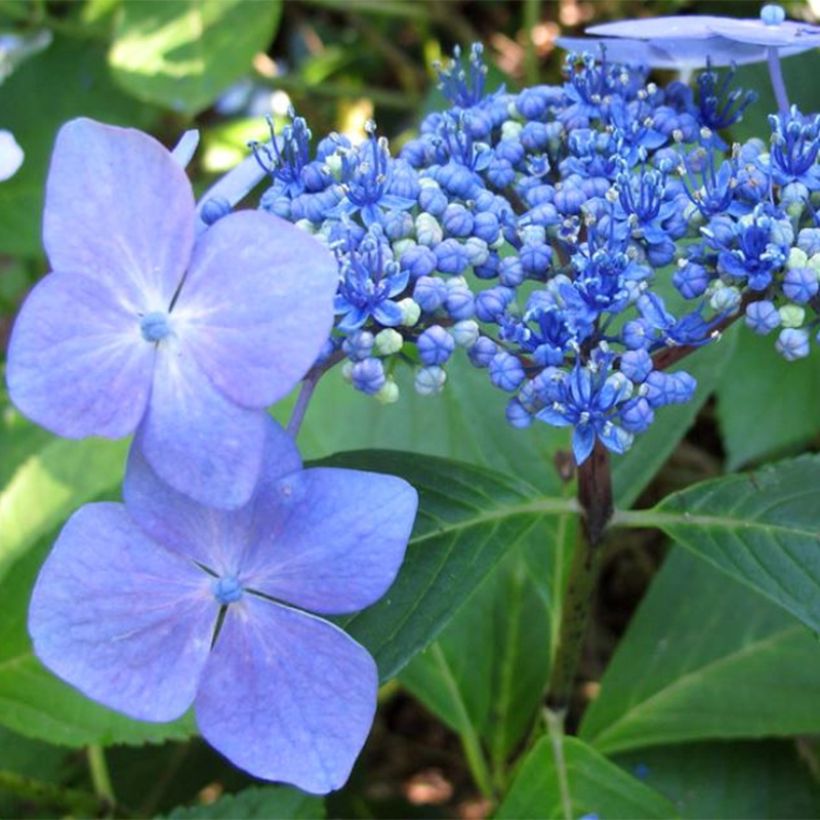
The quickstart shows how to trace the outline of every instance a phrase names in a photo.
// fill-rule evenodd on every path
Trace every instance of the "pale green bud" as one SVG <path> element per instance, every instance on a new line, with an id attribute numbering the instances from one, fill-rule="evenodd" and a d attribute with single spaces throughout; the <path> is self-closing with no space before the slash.
<path id="1" fill-rule="evenodd" d="M 385 356 L 391 355 L 400 351 L 403 345 L 403 339 L 402 335 L 392 328 L 387 328 L 376 334 L 374 344 L 374 351 L 376 355 Z"/>
<path id="2" fill-rule="evenodd" d="M 789 304 L 779 308 L 778 312 L 781 319 L 781 323 L 784 328 L 797 328 L 801 327 L 805 319 L 805 308 L 794 304 Z"/>
<path id="3" fill-rule="evenodd" d="M 384 405 L 392 404 L 397 402 L 400 394 L 398 386 L 392 379 L 388 379 L 378 392 L 374 394 L 375 399 L 380 403 Z"/>
<path id="4" fill-rule="evenodd" d="M 402 300 L 397 303 L 402 311 L 402 325 L 409 327 L 414 326 L 419 320 L 421 313 L 421 308 L 413 299 L 408 297 Z"/>

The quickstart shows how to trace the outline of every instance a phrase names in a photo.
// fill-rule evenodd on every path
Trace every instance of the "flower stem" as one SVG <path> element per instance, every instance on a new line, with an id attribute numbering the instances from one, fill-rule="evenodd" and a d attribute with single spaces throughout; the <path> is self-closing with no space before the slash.
<path id="1" fill-rule="evenodd" d="M 90 745 L 87 749 L 88 765 L 94 792 L 100 801 L 110 807 L 116 806 L 116 800 L 103 748 L 98 745 Z"/>
<path id="2" fill-rule="evenodd" d="M 305 378 L 302 383 L 298 397 L 290 418 L 287 424 L 286 430 L 293 439 L 297 438 L 299 431 L 307 409 L 319 379 L 320 373 L 316 373 L 312 370 Z"/>
<path id="3" fill-rule="evenodd" d="M 567 769 L 563 746 L 565 711 L 555 711 L 548 708 L 543 711 L 551 743 L 560 793 L 563 816 L 564 820 L 573 820 L 572 806 Z"/>
<path id="4" fill-rule="evenodd" d="M 769 47 L 767 50 L 767 59 L 770 78 L 778 108 L 781 113 L 787 114 L 789 110 L 789 102 L 778 51 L 777 47 Z"/>
<path id="5" fill-rule="evenodd" d="M 562 607 L 560 630 L 547 698 L 548 707 L 556 712 L 566 711 L 571 699 L 573 686 L 593 602 L 593 596 L 600 559 L 602 539 L 613 513 L 611 474 L 608 451 L 598 440 L 593 452 L 578 469 L 578 498 L 583 514 L 579 537 L 574 550 Z"/>

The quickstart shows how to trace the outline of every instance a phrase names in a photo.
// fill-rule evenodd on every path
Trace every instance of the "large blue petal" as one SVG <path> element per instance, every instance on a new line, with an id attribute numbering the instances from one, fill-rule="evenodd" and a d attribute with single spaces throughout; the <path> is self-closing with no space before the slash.
<path id="1" fill-rule="evenodd" d="M 301 469 L 301 459 L 292 438 L 274 420 L 267 417 L 265 421 L 266 437 L 260 477 L 254 494 L 248 504 L 235 510 L 224 510 L 202 505 L 172 488 L 158 476 L 145 459 L 138 440 L 133 444 L 129 455 L 123 486 L 123 494 L 127 509 L 138 525 L 158 543 L 199 563 L 219 575 L 238 575 L 245 550 L 251 545 L 265 538 L 269 527 L 270 514 L 267 507 L 273 486 L 284 476 Z"/>
<path id="2" fill-rule="evenodd" d="M 119 294 L 124 304 L 133 309 L 148 311 L 167 309 L 189 262 L 194 232 L 194 201 L 191 187 L 183 169 L 160 143 L 143 132 L 104 125 L 85 118 L 69 121 L 58 134 L 47 181 L 44 220 L 44 244 L 54 271 L 82 273 Z"/>
<path id="3" fill-rule="evenodd" d="M 215 386 L 231 400 L 244 406 L 259 408 L 272 404 L 291 391 L 316 359 L 332 328 L 333 302 L 338 280 L 337 262 L 329 250 L 310 235 L 283 220 L 261 211 L 246 211 L 225 216 L 201 236 L 195 247 L 190 269 L 172 314 L 177 330 L 185 339 L 186 345 Z"/>
<path id="4" fill-rule="evenodd" d="M 219 608 L 210 588 L 211 578 L 192 563 L 166 551 L 140 532 L 121 504 L 105 503 L 82 506 L 67 522 L 40 573 L 33 592 L 28 622 L 36 655 L 53 672 L 91 698 L 137 719 L 162 722 L 177 718 L 192 704 L 207 657 Z"/>
<path id="5" fill-rule="evenodd" d="M 227 509 L 245 505 L 251 496 L 259 475 L 265 436 L 266 411 L 245 409 L 227 399 L 216 389 L 180 340 L 174 337 L 167 337 L 158 346 L 153 386 L 147 413 L 138 431 L 139 444 L 154 471 L 175 489 L 206 505 Z"/>
<path id="6" fill-rule="evenodd" d="M 259 496 L 260 517 L 265 521 L 257 528 L 261 537 L 250 545 L 242 566 L 242 582 L 277 599 L 320 613 L 339 614 L 358 611 L 378 600 L 392 583 L 401 564 L 414 521 L 417 505 L 417 492 L 406 482 L 396 477 L 352 470 L 320 468 L 295 473 L 269 485 Z"/>
<path id="7" fill-rule="evenodd" d="M 343 786 L 370 730 L 376 707 L 377 675 L 375 663 L 367 652 L 337 627 L 306 613 L 298 612 L 246 593 L 238 603 L 230 605 L 204 674 L 195 705 L 198 723 L 203 737 L 234 764 L 258 778 L 289 783 L 311 793 L 326 793 Z"/>
<path id="8" fill-rule="evenodd" d="M 76 438 L 94 435 L 117 438 L 133 432 L 144 413 L 151 385 L 155 346 L 141 337 L 138 315 L 125 307 L 104 285 L 84 276 L 66 273 L 47 275 L 29 294 L 16 320 L 8 351 L 7 379 L 12 400 L 26 416 L 59 435 Z"/>

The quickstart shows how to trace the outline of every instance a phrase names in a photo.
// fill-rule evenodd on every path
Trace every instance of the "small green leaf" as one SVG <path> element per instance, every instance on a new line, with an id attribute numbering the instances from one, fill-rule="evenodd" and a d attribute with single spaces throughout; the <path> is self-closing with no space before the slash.
<path id="1" fill-rule="evenodd" d="M 109 59 L 114 77 L 121 86 L 141 99 L 192 115 L 206 108 L 232 83 L 250 71 L 254 55 L 267 49 L 276 31 L 281 13 L 281 1 L 252 2 L 245 0 L 164 0 L 160 3 L 124 3 L 118 17 Z"/>
<path id="2" fill-rule="evenodd" d="M 543 497 L 526 483 L 484 469 L 441 459 L 391 451 L 367 451 L 341 454 L 322 463 L 388 473 L 406 478 L 420 493 L 419 514 L 404 564 L 396 581 L 381 602 L 344 622 L 351 635 L 370 649 L 378 662 L 382 679 L 390 679 L 416 654 L 432 641 L 503 556 L 517 547 L 540 520 L 575 511 L 575 500 Z"/>
<path id="3" fill-rule="evenodd" d="M 816 687 L 820 674 L 820 653 L 817 640 L 806 628 L 764 600 L 678 548 L 666 560 L 634 618 L 601 682 L 601 691 L 584 716 L 579 735 L 605 754 L 656 745 L 709 739 L 780 736 L 820 732 L 820 712 L 817 708 Z"/>
<path id="4" fill-rule="evenodd" d="M 772 818 L 804 818 L 820 816 L 820 786 L 813 776 L 806 760 L 800 756 L 799 741 L 771 741 L 694 743 L 643 750 L 619 755 L 615 760 L 629 772 L 640 772 L 644 782 L 670 799 L 684 818 L 743 818 L 765 820 Z"/>
<path id="5" fill-rule="evenodd" d="M 123 440 L 88 439 L 75 441 L 49 437 L 44 445 L 20 464 L 7 484 L 0 492 L 0 579 L 14 560 L 43 536 L 54 529 L 80 505 L 115 489 L 122 479 L 128 443 Z M 33 440 L 40 437 L 32 433 Z"/>
<path id="6" fill-rule="evenodd" d="M 578 739 L 567 737 L 562 743 L 566 769 L 567 789 L 573 817 L 577 818 L 587 814 L 592 814 L 612 820 L 636 820 L 640 818 L 670 818 L 678 816 L 675 808 L 669 801 L 624 771 Z M 526 756 L 507 795 L 494 817 L 515 820 L 564 818 L 559 772 L 551 739 L 543 736 Z"/>
<path id="7" fill-rule="evenodd" d="M 820 434 L 820 356 L 814 355 L 796 362 L 787 362 L 774 350 L 774 336 L 760 337 L 750 332 L 741 333 L 736 352 L 732 359 L 732 378 L 722 380 L 717 388 L 718 415 L 727 455 L 727 469 L 732 470 L 743 465 L 790 449 L 794 450 Z"/>
<path id="8" fill-rule="evenodd" d="M 658 526 L 682 545 L 735 579 L 754 589 L 798 618 L 816 632 L 820 632 L 820 478 L 820 455 L 806 456 L 748 473 L 704 482 L 667 497 L 654 510 L 619 513 L 621 522 L 636 526 Z"/>
<path id="9" fill-rule="evenodd" d="M 188 738 L 194 731 L 192 717 L 188 716 L 169 724 L 144 723 L 132 720 L 95 703 L 48 672 L 34 656 L 26 627 L 29 597 L 37 573 L 50 543 L 50 537 L 29 552 L 14 565 L 0 584 L 0 598 L 3 602 L 3 616 L 0 620 L 0 724 L 22 735 L 58 745 L 79 746 L 93 743 L 98 744 L 159 742 L 168 739 Z"/>
<path id="10" fill-rule="evenodd" d="M 178 820 L 203 820 L 207 818 L 240 818 L 247 820 L 319 820 L 326 816 L 324 803 L 321 798 L 306 794 L 296 789 L 274 786 L 252 787 L 235 794 L 224 795 L 212 803 L 205 805 L 176 808 L 166 816 Z"/>

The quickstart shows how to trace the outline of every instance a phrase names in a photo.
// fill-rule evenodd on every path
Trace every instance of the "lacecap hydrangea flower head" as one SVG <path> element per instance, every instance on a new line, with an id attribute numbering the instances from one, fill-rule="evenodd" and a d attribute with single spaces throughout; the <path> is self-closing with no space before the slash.
<path id="1" fill-rule="evenodd" d="M 191 186 L 182 167 L 163 146 L 146 134 L 80 119 L 65 124 L 58 136 L 48 176 L 44 220 L 44 242 L 53 270 L 34 289 L 20 310 L 9 345 L 7 378 L 11 399 L 25 415 L 63 437 L 78 438 L 94 435 L 115 438 L 133 433 L 148 462 L 166 483 L 204 503 L 231 508 L 248 501 L 260 468 L 266 424 L 264 408 L 288 394 L 314 361 L 332 325 L 337 266 L 332 253 L 304 232 L 271 214 L 255 211 L 234 212 L 195 237 L 196 212 Z"/>
<path id="2" fill-rule="evenodd" d="M 378 600 L 391 584 L 401 564 L 417 508 L 416 492 L 403 480 L 385 475 L 333 468 L 303 469 L 293 439 L 268 418 L 262 470 L 249 504 L 232 511 L 204 507 L 162 483 L 137 448 L 131 451 L 124 486 L 125 503 L 86 504 L 69 519 L 41 571 L 31 601 L 29 625 L 36 654 L 49 669 L 93 699 L 139 720 L 166 721 L 179 717 L 193 704 L 202 737 L 239 767 L 259 778 L 288 782 L 315 794 L 339 788 L 345 781 L 369 731 L 375 713 L 378 675 L 369 652 L 322 616 L 352 613 Z"/>

